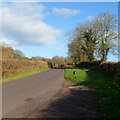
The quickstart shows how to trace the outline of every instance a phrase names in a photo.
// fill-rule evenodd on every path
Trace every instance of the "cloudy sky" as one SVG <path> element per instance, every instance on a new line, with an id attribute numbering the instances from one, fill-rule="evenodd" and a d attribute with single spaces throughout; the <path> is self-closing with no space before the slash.
<path id="1" fill-rule="evenodd" d="M 67 45 L 69 41 L 67 39 L 67 34 L 74 29 L 77 25 L 77 24 L 82 23 L 87 20 L 91 20 L 98 16 L 100 14 L 104 12 L 109 12 L 115 14 L 119 13 L 118 12 L 118 4 L 114 2 L 110 3 L 104 2 L 103 4 L 102 2 L 98 3 L 94 3 L 86 2 L 88 3 L 80 2 L 63 2 L 65 3 L 59 2 L 8 2 L 4 2 L 2 6 L 0 8 L 0 13 L 2 10 L 2 16 L 0 16 L 0 24 L 2 20 L 2 29 L 3 35 L 0 34 L 0 40 L 2 40 L 3 44 L 7 46 L 11 46 L 15 49 L 19 49 L 20 50 L 28 57 L 36 56 L 40 56 L 48 58 L 52 58 L 52 57 L 57 55 L 60 56 L 67 57 Z M 107 60 L 111 61 L 115 61 L 118 59 L 110 55 L 109 59 Z"/>

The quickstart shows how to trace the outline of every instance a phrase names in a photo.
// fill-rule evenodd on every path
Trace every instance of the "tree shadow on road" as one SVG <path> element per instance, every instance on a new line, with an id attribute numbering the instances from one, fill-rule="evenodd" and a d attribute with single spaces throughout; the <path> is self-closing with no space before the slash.
<path id="1" fill-rule="evenodd" d="M 52 67 L 52 69 L 66 69 L 63 67 Z"/>
<path id="2" fill-rule="evenodd" d="M 70 89 L 70 87 L 68 87 L 72 85 L 74 88 L 76 86 L 72 84 L 70 85 L 68 85 L 68 83 L 63 88 L 58 95 L 56 95 L 52 101 L 53 102 L 40 111 L 36 111 L 38 112 L 37 117 L 48 118 L 81 118 L 91 120 L 89 119 L 97 118 L 99 117 L 97 107 L 98 106 L 96 101 L 96 97 L 94 91 L 90 90 L 82 89 Z"/>

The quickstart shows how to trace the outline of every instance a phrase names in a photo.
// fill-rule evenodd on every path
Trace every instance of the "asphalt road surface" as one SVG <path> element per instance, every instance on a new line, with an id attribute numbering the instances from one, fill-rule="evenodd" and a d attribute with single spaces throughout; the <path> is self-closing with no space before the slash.
<path id="1" fill-rule="evenodd" d="M 39 107 L 39 109 L 44 108 L 44 105 L 53 98 L 55 94 L 57 94 L 62 87 L 63 84 L 65 79 L 64 78 L 64 70 L 62 69 L 53 69 L 42 73 L 41 73 L 28 77 L 10 82 L 6 83 L 5 82 L 2 86 L 2 108 L 3 118 L 21 118 L 30 117 L 26 115 L 28 115 L 35 109 Z"/>

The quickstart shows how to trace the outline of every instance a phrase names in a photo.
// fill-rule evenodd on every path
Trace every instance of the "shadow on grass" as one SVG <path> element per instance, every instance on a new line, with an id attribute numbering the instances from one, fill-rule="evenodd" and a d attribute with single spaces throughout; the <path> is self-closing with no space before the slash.
<path id="1" fill-rule="evenodd" d="M 93 81 L 97 80 L 97 78 L 95 74 L 93 76 L 93 72 L 92 74 L 93 70 L 89 69 L 80 68 L 80 70 L 84 70 L 82 71 L 86 72 L 86 79 L 84 81 L 80 82 L 80 84 L 85 85 L 90 87 L 94 87 L 90 85 L 92 81 L 93 84 Z"/>
<path id="2" fill-rule="evenodd" d="M 120 93 L 119 95 L 120 90 L 117 82 L 115 78 L 112 78 L 105 74 L 104 74 L 101 72 L 96 71 L 89 69 L 90 70 L 86 71 L 87 77 L 85 81 L 81 82 L 81 84 L 83 84 L 92 88 L 96 91 L 97 96 L 99 100 L 99 110 L 101 111 L 102 117 L 103 118 L 118 118 L 116 119 L 120 118 L 120 112 L 119 105 Z"/>
<path id="3" fill-rule="evenodd" d="M 119 104 L 118 99 L 119 101 L 120 95 L 117 93 L 119 92 L 115 85 L 113 84 L 115 81 L 101 73 L 90 69 L 83 69 L 79 69 L 85 71 L 86 73 L 86 78 L 84 78 L 84 81 L 82 81 L 73 85 L 73 84 L 69 86 L 76 87 L 81 84 L 84 88 L 84 85 L 89 87 L 93 89 L 92 90 L 78 89 L 70 89 L 68 85 L 66 89 L 69 89 L 69 92 L 64 92 L 65 88 L 63 88 L 63 92 L 58 95 L 58 99 L 57 99 L 50 104 L 46 109 L 42 110 L 43 118 L 81 118 L 91 120 L 89 119 L 98 118 L 103 118 L 101 119 L 108 118 L 119 118 L 120 114 Z M 72 68 L 70 69 L 74 69 L 76 68 Z M 97 94 L 97 99 L 96 97 Z"/>

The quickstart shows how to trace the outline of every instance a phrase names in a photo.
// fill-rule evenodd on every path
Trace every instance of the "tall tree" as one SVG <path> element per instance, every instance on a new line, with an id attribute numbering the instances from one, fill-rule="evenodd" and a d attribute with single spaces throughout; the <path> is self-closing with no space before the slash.
<path id="1" fill-rule="evenodd" d="M 117 37 L 118 35 L 116 31 L 117 31 L 117 18 L 116 16 L 111 14 L 107 12 L 108 13 L 104 13 L 97 17 L 96 21 L 97 25 L 97 27 L 99 30 L 99 45 L 96 47 L 98 47 L 97 52 L 99 58 L 100 56 L 101 61 L 106 61 L 107 59 L 108 54 L 110 51 L 114 53 L 115 53 L 115 50 L 117 46 Z"/>
<path id="2" fill-rule="evenodd" d="M 91 61 L 95 59 L 95 57 L 99 58 L 102 60 L 100 61 L 105 61 L 107 58 L 109 52 L 115 53 L 116 49 L 117 42 L 116 41 L 118 36 L 116 30 L 117 32 L 116 26 L 117 28 L 117 21 L 116 16 L 113 15 L 109 13 L 103 13 L 95 19 L 91 21 L 88 21 L 83 24 L 78 25 L 74 31 L 72 32 L 68 38 L 71 40 L 71 43 L 68 44 L 68 50 L 71 56 L 73 56 L 76 60 L 76 58 L 80 58 L 81 59 L 80 55 L 83 53 L 87 56 L 89 61 Z"/>
<path id="3" fill-rule="evenodd" d="M 94 54 L 96 47 L 97 42 L 98 44 L 98 31 L 97 33 L 98 29 L 95 28 L 95 21 L 89 21 L 84 24 L 80 24 L 77 28 L 76 30 L 77 30 L 76 34 L 77 32 L 77 39 L 80 45 L 81 45 L 81 49 L 84 50 L 84 54 L 85 52 L 88 57 L 89 62 L 90 61 L 94 60 Z"/>

